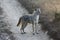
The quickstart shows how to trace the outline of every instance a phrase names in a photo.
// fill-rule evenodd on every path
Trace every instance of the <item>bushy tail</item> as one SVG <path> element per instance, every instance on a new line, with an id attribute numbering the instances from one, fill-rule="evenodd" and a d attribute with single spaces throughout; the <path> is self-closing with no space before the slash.
<path id="1" fill-rule="evenodd" d="M 17 26 L 19 26 L 19 25 L 21 21 L 21 17 L 18 22 Z"/>

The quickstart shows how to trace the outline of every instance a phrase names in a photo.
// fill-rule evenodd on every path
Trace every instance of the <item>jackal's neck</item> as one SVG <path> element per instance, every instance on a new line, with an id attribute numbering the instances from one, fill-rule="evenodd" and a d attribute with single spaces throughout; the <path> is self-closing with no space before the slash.
<path id="1" fill-rule="evenodd" d="M 39 19 L 39 15 L 33 15 L 33 17 L 36 21 L 36 18 L 38 20 Z"/>

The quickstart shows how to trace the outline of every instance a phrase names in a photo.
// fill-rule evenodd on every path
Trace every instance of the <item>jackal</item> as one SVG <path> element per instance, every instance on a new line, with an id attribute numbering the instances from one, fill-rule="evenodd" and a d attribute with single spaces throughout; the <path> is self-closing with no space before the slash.
<path id="1" fill-rule="evenodd" d="M 21 29 L 20 29 L 22 34 L 26 33 L 24 31 L 25 26 L 26 27 L 28 23 L 31 23 L 32 25 L 33 34 L 36 33 L 37 33 L 36 27 L 37 23 L 38 25 L 39 15 L 41 12 L 40 8 L 36 8 L 38 9 L 35 9 L 33 13 L 34 15 L 33 16 L 25 15 L 21 17 L 20 18 L 17 25 L 18 27 L 21 23 L 22 24 Z"/>

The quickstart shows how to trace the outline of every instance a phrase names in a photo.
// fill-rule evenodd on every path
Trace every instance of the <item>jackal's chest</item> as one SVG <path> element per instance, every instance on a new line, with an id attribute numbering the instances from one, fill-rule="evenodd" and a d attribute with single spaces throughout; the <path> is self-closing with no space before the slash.
<path id="1" fill-rule="evenodd" d="M 35 19 L 35 22 L 38 23 L 39 19 L 39 15 L 37 15 Z"/>

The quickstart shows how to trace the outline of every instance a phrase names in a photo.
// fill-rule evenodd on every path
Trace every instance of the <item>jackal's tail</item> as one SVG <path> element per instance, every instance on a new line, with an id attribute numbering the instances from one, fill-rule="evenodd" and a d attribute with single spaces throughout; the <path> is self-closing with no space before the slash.
<path id="1" fill-rule="evenodd" d="M 17 24 L 18 27 L 21 21 L 21 18 L 20 18 Z"/>

